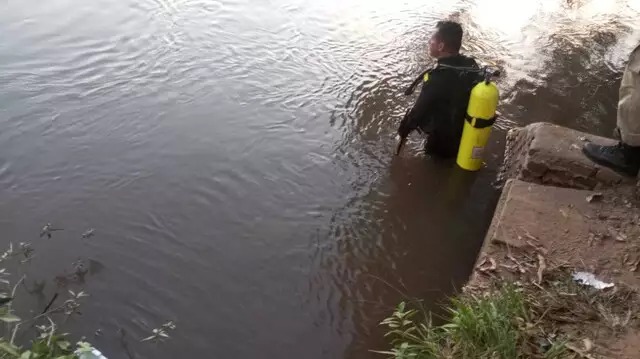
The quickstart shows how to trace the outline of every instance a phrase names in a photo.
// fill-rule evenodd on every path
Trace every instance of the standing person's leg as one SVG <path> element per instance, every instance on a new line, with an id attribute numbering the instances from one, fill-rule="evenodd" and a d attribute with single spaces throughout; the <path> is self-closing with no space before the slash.
<path id="1" fill-rule="evenodd" d="M 620 131 L 622 142 L 627 145 L 636 147 L 640 147 L 640 45 L 632 53 L 622 79 L 619 95 L 619 101 L 617 117 L 617 125 Z"/>
<path id="2" fill-rule="evenodd" d="M 584 146 L 583 151 L 585 155 L 595 162 L 631 176 L 636 176 L 640 168 L 640 45 L 631 54 L 629 61 L 623 75 L 619 92 L 619 99 L 617 117 L 617 124 L 621 138 L 621 142 L 615 146 L 603 146 L 589 143 Z"/>

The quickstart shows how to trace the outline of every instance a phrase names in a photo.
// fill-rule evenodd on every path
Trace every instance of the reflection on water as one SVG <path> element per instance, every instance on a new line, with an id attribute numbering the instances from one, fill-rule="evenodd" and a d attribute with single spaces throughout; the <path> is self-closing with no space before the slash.
<path id="1" fill-rule="evenodd" d="M 377 324 L 402 297 L 419 298 L 430 309 L 464 282 L 484 234 L 498 194 L 491 186 L 502 151 L 504 130 L 535 121 L 549 121 L 606 135 L 614 128 L 617 84 L 627 54 L 638 42 L 640 1 L 579 1 L 545 0 L 523 2 L 472 0 L 426 2 L 275 0 L 257 3 L 241 0 L 48 1 L 40 4 L 30 1 L 0 3 L 0 231 L 12 241 L 32 241 L 39 255 L 24 270 L 36 281 L 46 282 L 41 294 L 29 296 L 36 308 L 56 290 L 54 278 L 79 259 L 98 264 L 83 283 L 67 282 L 69 288 L 82 287 L 92 295 L 81 319 L 67 323 L 73 334 L 90 333 L 99 328 L 106 334 L 94 341 L 111 357 L 123 356 L 122 333 L 126 333 L 133 356 L 159 358 L 197 357 L 306 358 L 369 358 L 368 349 L 383 347 Z M 414 99 L 400 95 L 407 84 L 431 62 L 426 56 L 426 41 L 436 21 L 447 16 L 460 20 L 466 29 L 465 51 L 504 70 L 500 83 L 504 101 L 485 170 L 475 174 L 463 173 L 450 163 L 423 158 L 417 135 L 400 158 L 392 156 L 397 121 Z M 170 318 L 179 324 L 171 341 L 161 346 L 133 345 L 151 329 Z M 49 242 L 33 237 L 47 221 L 64 226 L 65 231 Z M 80 242 L 81 232 L 96 227 L 96 236 Z"/>

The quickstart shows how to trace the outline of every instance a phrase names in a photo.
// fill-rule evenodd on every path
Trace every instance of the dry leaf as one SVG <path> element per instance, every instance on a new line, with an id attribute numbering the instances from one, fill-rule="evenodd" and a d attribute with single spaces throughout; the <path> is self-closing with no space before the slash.
<path id="1" fill-rule="evenodd" d="M 537 255 L 539 264 L 538 267 L 537 276 L 538 284 L 542 284 L 543 274 L 543 273 L 547 266 L 546 267 L 546 262 L 544 257 L 540 254 Z"/>
<path id="2" fill-rule="evenodd" d="M 623 234 L 618 232 L 612 228 L 607 229 L 609 230 L 610 234 L 614 237 L 616 241 L 623 242 L 625 242 L 627 238 L 627 236 Z"/>
<path id="3" fill-rule="evenodd" d="M 576 347 L 572 345 L 567 343 L 566 345 L 565 343 L 565 347 L 570 350 L 577 354 L 581 357 L 585 359 L 595 359 L 595 357 L 587 353 L 586 351 L 579 349 Z"/>
<path id="4" fill-rule="evenodd" d="M 526 273 L 526 269 L 524 267 L 516 258 L 511 255 L 507 255 L 507 258 L 513 262 L 516 266 L 519 272 L 522 274 Z"/>
<path id="5" fill-rule="evenodd" d="M 477 268 L 479 270 L 478 271 L 482 272 L 495 271 L 497 267 L 496 261 L 494 259 L 490 257 L 486 257 Z M 487 268 L 487 261 L 489 265 Z"/>
<path id="6" fill-rule="evenodd" d="M 535 244 L 530 241 L 526 241 L 526 243 L 537 251 L 542 253 L 546 255 L 548 252 L 545 248 L 539 245 Z"/>
<path id="7" fill-rule="evenodd" d="M 499 266 L 513 272 L 518 272 L 519 270 L 518 266 L 514 265 L 512 265 L 500 264 Z"/>

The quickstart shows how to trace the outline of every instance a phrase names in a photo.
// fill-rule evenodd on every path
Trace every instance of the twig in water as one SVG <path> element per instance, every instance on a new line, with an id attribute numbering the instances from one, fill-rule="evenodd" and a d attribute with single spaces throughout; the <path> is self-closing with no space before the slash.
<path id="1" fill-rule="evenodd" d="M 364 274 L 380 281 L 384 284 L 390 288 L 394 290 L 399 294 L 406 300 L 416 304 L 423 312 L 426 312 L 421 300 L 415 297 L 413 297 L 409 296 L 406 292 L 404 292 L 384 279 L 380 277 L 373 274 L 367 273 Z M 404 289 L 407 290 L 406 286 Z"/>
<path id="2" fill-rule="evenodd" d="M 43 314 L 47 312 L 53 304 L 57 298 L 59 294 L 56 292 L 48 303 L 46 307 L 44 309 L 41 314 Z"/>
<path id="3" fill-rule="evenodd" d="M 411 297 L 407 294 L 391 284 L 387 281 L 380 277 L 372 274 L 366 273 L 365 275 L 372 277 L 380 281 L 389 287 L 397 292 L 403 297 L 410 300 L 414 299 L 416 299 Z"/>

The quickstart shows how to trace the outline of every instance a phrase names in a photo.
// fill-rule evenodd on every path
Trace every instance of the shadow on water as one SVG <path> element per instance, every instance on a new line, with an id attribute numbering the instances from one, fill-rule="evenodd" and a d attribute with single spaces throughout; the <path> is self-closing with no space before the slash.
<path id="1" fill-rule="evenodd" d="M 496 131 L 490 152 L 497 155 L 487 158 L 488 168 L 478 173 L 462 171 L 454 162 L 425 157 L 421 152 L 421 139 L 415 134 L 401 156 L 392 156 L 397 120 L 412 100 L 400 94 L 411 78 L 403 79 L 396 76 L 367 80 L 355 89 L 357 102 L 348 104 L 351 128 L 338 149 L 356 165 L 352 195 L 343 208 L 334 213 L 329 231 L 314 255 L 315 275 L 311 281 L 312 292 L 326 293 L 327 282 L 331 289 L 328 296 L 318 295 L 319 301 L 328 301 L 328 319 L 342 334 L 351 338 L 345 357 L 352 358 L 369 357 L 369 349 L 385 347 L 378 322 L 390 314 L 399 301 L 412 301 L 437 312 L 440 302 L 458 290 L 468 277 L 487 228 L 499 193 L 492 185 L 502 148 L 500 142 L 504 134 Z"/>
<path id="2" fill-rule="evenodd" d="M 393 159 L 387 175 L 381 177 L 375 190 L 360 201 L 356 210 L 348 207 L 333 225 L 331 235 L 336 241 L 331 256 L 320 258 L 321 276 L 333 276 L 336 291 L 342 295 L 345 313 L 351 313 L 353 341 L 347 352 L 347 357 L 365 357 L 366 350 L 385 347 L 377 323 L 391 312 L 396 304 L 401 300 L 418 302 L 425 308 L 436 309 L 442 300 L 459 289 L 469 275 L 486 228 L 497 192 L 492 189 L 485 176 L 460 170 L 450 162 L 437 162 L 414 157 Z"/>

